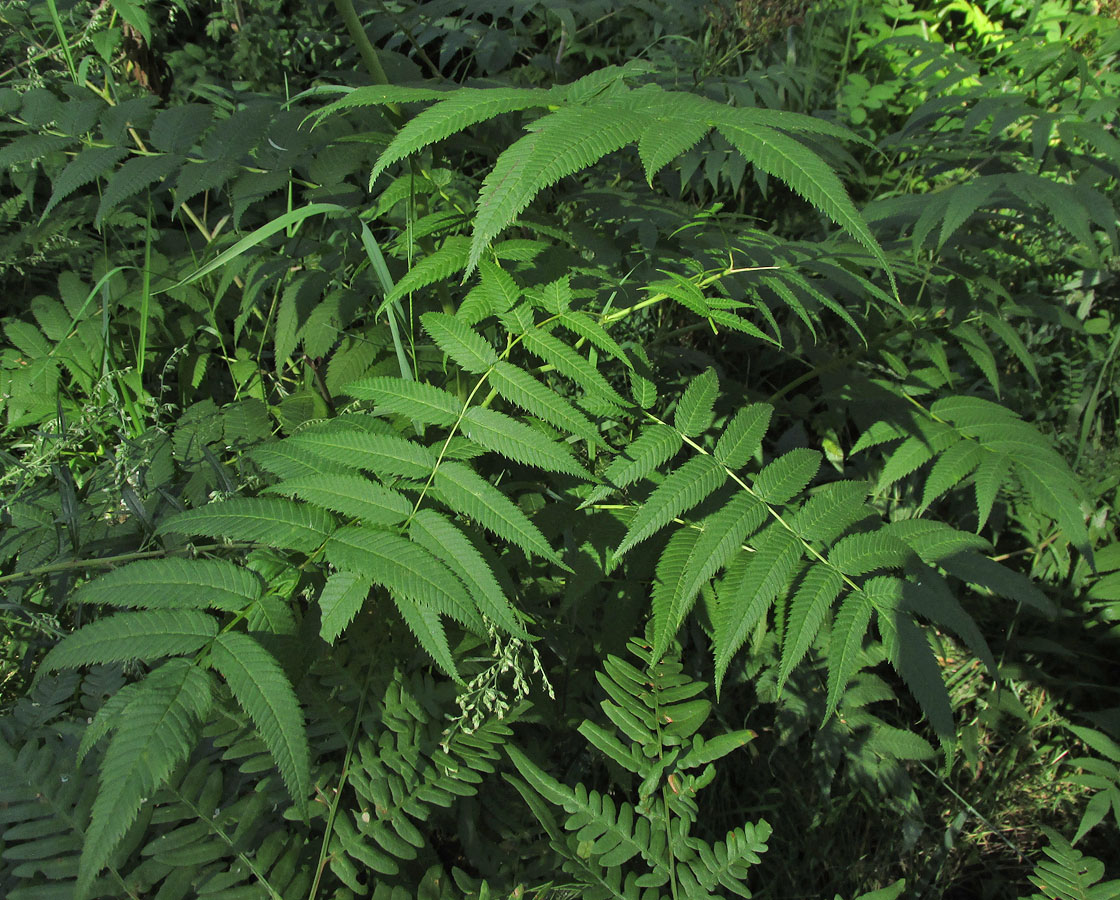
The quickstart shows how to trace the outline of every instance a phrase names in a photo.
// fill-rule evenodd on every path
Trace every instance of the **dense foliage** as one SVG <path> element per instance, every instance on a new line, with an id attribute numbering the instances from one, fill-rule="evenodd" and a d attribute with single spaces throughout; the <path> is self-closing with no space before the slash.
<path id="1" fill-rule="evenodd" d="M 6 299 L 0 364 L 2 653 L 0 671 L 0 892 L 9 897 L 452 898 L 1120 897 L 1115 851 L 1120 823 L 1120 550 L 1113 512 L 1120 501 L 1118 241 L 1120 26 L 1110 14 L 1057 0 L 834 2 L 452 3 L 434 0 L 325 5 L 37 0 L 0 9 L 0 286 Z"/>

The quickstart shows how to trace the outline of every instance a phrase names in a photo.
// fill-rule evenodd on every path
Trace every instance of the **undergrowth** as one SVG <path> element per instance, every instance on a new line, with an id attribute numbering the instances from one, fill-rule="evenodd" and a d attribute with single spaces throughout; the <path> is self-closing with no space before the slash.
<path id="1" fill-rule="evenodd" d="M 1117 897 L 1120 754 L 1116 658 L 1120 604 L 1117 274 L 1117 21 L 1056 0 L 927 3 L 450 4 L 434 0 L 334 6 L 46 3 L 5 8 L 0 69 L 0 282 L 7 298 L 0 366 L 2 428 L 0 888 L 7 897 L 456 898 Z"/>

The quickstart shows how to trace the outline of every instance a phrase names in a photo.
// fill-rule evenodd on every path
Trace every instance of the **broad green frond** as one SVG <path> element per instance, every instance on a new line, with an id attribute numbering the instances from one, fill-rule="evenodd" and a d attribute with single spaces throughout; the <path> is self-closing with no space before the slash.
<path id="1" fill-rule="evenodd" d="M 624 407 L 628 405 L 624 398 L 615 391 L 593 365 L 584 356 L 556 337 L 539 329 L 530 329 L 523 334 L 522 342 L 525 349 L 545 362 L 555 367 L 558 372 L 571 380 L 589 395 L 614 405 Z"/>
<path id="2" fill-rule="evenodd" d="M 526 633 L 485 559 L 468 537 L 452 522 L 442 515 L 431 510 L 420 509 L 409 524 L 409 538 L 424 547 L 452 569 L 466 586 L 479 611 L 489 619 L 510 633 L 524 637 Z"/>
<path id="3" fill-rule="evenodd" d="M 921 438 L 913 436 L 908 438 L 891 453 L 885 464 L 875 487 L 875 494 L 880 493 L 902 478 L 912 473 L 929 461 L 933 456 L 933 451 L 927 442 Z"/>
<path id="4" fill-rule="evenodd" d="M 773 413 L 773 407 L 767 404 L 758 403 L 741 408 L 727 425 L 717 442 L 713 454 L 719 462 L 731 469 L 739 469 L 752 459 L 760 447 Z"/>
<path id="5" fill-rule="evenodd" d="M 908 613 L 898 612 L 894 622 L 895 640 L 892 646 L 888 644 L 888 655 L 892 665 L 901 676 L 939 737 L 944 741 L 952 740 L 956 730 L 948 691 L 943 681 L 939 665 L 925 633 Z M 887 615 L 892 613 L 879 612 L 879 622 Z"/>
<path id="6" fill-rule="evenodd" d="M 316 127 L 325 118 L 342 110 L 399 103 L 411 103 L 443 100 L 452 95 L 444 90 L 428 88 L 376 84 L 353 88 L 345 88 L 345 95 L 340 99 L 329 104 L 316 112 Z"/>
<path id="7" fill-rule="evenodd" d="M 807 571 L 790 605 L 783 639 L 781 660 L 778 678 L 779 689 L 808 651 L 828 612 L 843 587 L 843 581 L 839 572 L 825 565 L 816 564 Z"/>
<path id="8" fill-rule="evenodd" d="M 393 593 L 406 595 L 417 603 L 449 616 L 477 633 L 486 632 L 463 585 L 452 571 L 422 546 L 396 534 L 366 527 L 345 527 L 336 532 L 326 546 L 326 557 L 339 569 L 364 575 Z"/>
<path id="9" fill-rule="evenodd" d="M 674 423 L 676 429 L 686 436 L 695 437 L 703 433 L 710 426 L 713 415 L 713 406 L 718 392 L 719 386 L 715 370 L 710 367 L 699 375 L 691 379 L 679 402 L 675 412 Z"/>
<path id="10" fill-rule="evenodd" d="M 420 422 L 446 427 L 454 425 L 462 411 L 463 405 L 459 399 L 446 391 L 426 383 L 390 376 L 375 376 L 350 383 L 345 387 L 346 393 L 358 399 L 371 400 L 376 404 L 376 412 L 398 414 Z"/>
<path id="11" fill-rule="evenodd" d="M 371 189 L 378 176 L 391 164 L 410 155 L 420 149 L 459 132 L 472 125 L 485 121 L 503 113 L 544 105 L 550 103 L 550 94 L 547 90 L 508 88 L 495 88 L 485 89 L 459 88 L 413 118 L 397 133 L 378 159 L 370 175 L 369 184 Z"/>
<path id="12" fill-rule="evenodd" d="M 424 328 L 439 347 L 444 352 L 467 371 L 476 375 L 486 373 L 498 360 L 498 355 L 488 343 L 468 326 L 448 314 L 435 312 L 427 312 L 420 317 Z"/>
<path id="13" fill-rule="evenodd" d="M 681 436 L 675 429 L 661 424 L 653 424 L 645 427 L 637 438 L 612 460 L 604 473 L 604 480 L 617 489 L 622 489 L 649 475 L 658 467 L 673 458 L 679 451 L 683 443 Z M 595 490 L 583 503 L 584 507 L 600 501 L 612 493 L 611 487 L 603 487 Z"/>
<path id="14" fill-rule="evenodd" d="M 212 695 L 211 678 L 204 670 L 184 660 L 173 660 L 151 673 L 133 694 L 132 698 L 117 720 L 117 729 L 102 762 L 99 779 L 100 785 L 82 847 L 75 897 L 86 896 L 96 876 L 106 864 L 134 821 L 143 804 L 163 785 L 173 770 L 193 749 L 198 725 L 209 710 Z"/>
<path id="15" fill-rule="evenodd" d="M 284 481 L 265 489 L 266 493 L 294 496 L 349 518 L 359 519 L 370 524 L 393 525 L 404 521 L 412 511 L 412 504 L 401 494 L 360 475 L 350 473 L 307 476 Z"/>
<path id="16" fill-rule="evenodd" d="M 1076 849 L 1055 831 L 1043 825 L 1042 829 L 1050 843 L 1043 851 L 1048 859 L 1039 860 L 1028 880 L 1044 893 L 1034 895 L 1030 900 L 1116 900 L 1120 895 L 1120 880 L 1100 881 L 1105 873 L 1105 866 L 1101 861 Z"/>
<path id="17" fill-rule="evenodd" d="M 887 524 L 882 531 L 902 540 L 925 562 L 932 563 L 964 551 L 987 550 L 991 548 L 987 540 L 970 532 L 961 531 L 939 521 L 926 519 L 904 519 Z"/>
<path id="18" fill-rule="evenodd" d="M 186 559 L 168 558 L 139 561 L 104 574 L 79 589 L 74 602 L 146 609 L 165 608 L 211 608 L 239 612 L 261 595 L 262 585 L 256 573 L 223 560 Z"/>
<path id="19" fill-rule="evenodd" d="M 489 531 L 529 553 L 548 560 L 561 567 L 566 568 L 562 560 L 549 545 L 539 530 L 522 511 L 494 486 L 463 464 L 450 461 L 442 464 L 436 471 L 434 485 L 443 501 L 454 511 L 475 520 Z"/>
<path id="20" fill-rule="evenodd" d="M 939 565 L 951 574 L 965 582 L 986 588 L 998 596 L 1025 603 L 1046 615 L 1053 615 L 1055 611 L 1053 603 L 1035 585 L 1029 578 L 986 557 L 971 551 L 964 551 L 940 560 Z"/>
<path id="21" fill-rule="evenodd" d="M 522 295 L 521 289 L 509 273 L 496 263 L 483 258 L 479 263 L 480 282 L 466 296 L 455 313 L 455 317 L 468 326 L 473 325 L 489 316 L 500 315 L 515 305 Z"/>
<path id="22" fill-rule="evenodd" d="M 317 455 L 313 455 L 287 441 L 272 442 L 253 448 L 248 455 L 259 466 L 283 479 L 297 479 L 310 476 L 343 474 L 353 472 L 353 467 L 329 460 Z"/>
<path id="23" fill-rule="evenodd" d="M 498 361 L 488 376 L 489 385 L 503 398 L 567 433 L 581 438 L 598 447 L 606 446 L 597 428 L 590 420 L 563 397 L 544 385 L 531 375 L 518 367 L 504 361 Z"/>
<path id="24" fill-rule="evenodd" d="M 58 669 L 131 660 L 155 660 L 163 657 L 194 653 L 206 645 L 218 632 L 218 623 L 213 617 L 202 612 L 188 609 L 153 609 L 144 611 L 120 613 L 99 619 L 67 636 L 46 655 L 39 667 L 37 677 Z"/>
<path id="25" fill-rule="evenodd" d="M 825 719 L 831 716 L 836 709 L 845 688 L 862 663 L 863 656 L 862 645 L 870 621 L 873 608 L 870 596 L 862 590 L 852 590 L 842 601 L 833 624 L 827 653 L 828 667 L 828 684 Z"/>
<path id="26" fill-rule="evenodd" d="M 320 623 L 320 635 L 325 642 L 332 644 L 351 622 L 360 610 L 373 586 L 373 579 L 363 574 L 346 571 L 334 573 L 328 578 L 319 595 Z"/>
<path id="27" fill-rule="evenodd" d="M 701 521 L 701 532 L 688 545 L 687 553 L 679 564 L 668 565 L 663 573 L 662 561 L 658 563 L 657 577 L 652 594 L 652 613 L 654 625 L 654 656 L 659 657 L 664 654 L 703 586 L 739 551 L 744 540 L 765 522 L 767 514 L 764 504 L 746 492 L 737 491 L 724 506 Z M 662 560 L 681 552 L 672 547 L 676 534 L 662 555 Z M 690 529 L 682 529 L 678 533 L 696 534 Z"/>
<path id="28" fill-rule="evenodd" d="M 286 443 L 306 452 L 312 458 L 317 457 L 355 469 L 372 471 L 382 477 L 393 476 L 425 480 L 436 465 L 436 455 L 427 447 L 395 435 L 374 434 L 350 428 L 340 428 L 328 431 L 301 433 L 287 439 Z"/>
<path id="29" fill-rule="evenodd" d="M 776 522 L 771 524 L 755 544 L 755 553 L 751 554 L 740 576 L 735 579 L 728 578 L 720 594 L 714 622 L 714 649 L 717 692 L 722 684 L 731 660 L 788 582 L 803 554 L 803 545 L 796 536 Z"/>
<path id="30" fill-rule="evenodd" d="M 690 104 L 677 94 L 666 93 L 666 105 L 654 110 L 638 139 L 638 151 L 648 183 L 652 185 L 654 177 L 670 162 L 689 150 L 701 141 L 711 129 L 709 122 L 684 114 Z M 673 115 L 678 106 L 683 107 L 677 115 Z"/>
<path id="31" fill-rule="evenodd" d="M 1085 514 L 1082 510 L 1079 496 L 1080 488 L 1072 474 L 1064 464 L 1059 468 L 1032 460 L 1028 462 L 1016 459 L 1015 473 L 1038 509 L 1055 520 L 1067 541 L 1086 557 L 1091 559 L 1092 552 Z"/>
<path id="32" fill-rule="evenodd" d="M 821 456 L 819 452 L 805 448 L 798 448 L 790 451 L 767 465 L 754 479 L 753 490 L 766 502 L 772 504 L 781 504 L 785 503 L 802 491 L 816 474 L 820 466 Z"/>
<path id="33" fill-rule="evenodd" d="M 303 715 L 299 702 L 285 673 L 273 656 L 252 637 L 241 632 L 227 631 L 220 635 L 211 647 L 209 663 L 225 680 L 238 703 L 248 715 L 276 764 L 296 808 L 302 816 L 306 815 L 304 807 L 311 790 L 310 757 Z"/>
<path id="34" fill-rule="evenodd" d="M 504 150 L 482 184 L 475 218 L 468 272 L 472 270 L 491 241 L 521 213 L 539 192 L 564 177 L 592 165 L 607 154 L 619 149 L 639 137 L 646 118 L 636 112 L 632 100 L 599 101 L 592 105 L 566 107 L 545 116 L 533 123 L 529 133 Z"/>
<path id="35" fill-rule="evenodd" d="M 895 284 L 893 271 L 884 252 L 851 200 L 836 174 L 818 155 L 796 139 L 767 126 L 757 125 L 748 129 L 725 123 L 715 123 L 718 130 L 752 164 L 781 180 L 853 237 L 872 254 L 887 274 L 893 289 Z"/>
<path id="36" fill-rule="evenodd" d="M 548 471 L 560 472 L 591 480 L 592 476 L 575 459 L 566 445 L 554 441 L 541 432 L 507 415 L 487 408 L 475 406 L 469 408 L 463 416 L 461 428 L 468 438 L 484 447 L 510 459 Z"/>
<path id="37" fill-rule="evenodd" d="M 694 507 L 721 486 L 727 478 L 725 469 L 709 455 L 696 455 L 670 474 L 665 479 L 651 494 L 631 521 L 627 532 L 615 552 L 616 558 L 620 558 L 631 548 L 650 537 L 682 513 Z"/>

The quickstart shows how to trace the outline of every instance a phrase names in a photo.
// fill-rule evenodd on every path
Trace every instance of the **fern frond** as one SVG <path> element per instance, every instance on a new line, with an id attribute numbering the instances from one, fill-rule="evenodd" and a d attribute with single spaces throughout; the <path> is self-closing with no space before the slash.
<path id="1" fill-rule="evenodd" d="M 526 552 L 548 560 L 563 568 L 567 568 L 539 531 L 518 507 L 496 488 L 465 465 L 451 461 L 443 463 L 436 471 L 434 485 L 443 501 L 453 510 L 475 520 L 488 530 Z"/>
<path id="2" fill-rule="evenodd" d="M 180 513 L 157 527 L 156 534 L 174 533 L 189 535 L 200 535 L 258 542 L 274 547 L 285 547 L 301 552 L 310 552 L 323 543 L 336 524 L 329 513 L 312 506 L 299 504 L 281 498 L 255 498 L 237 497 Z"/>
<path id="3" fill-rule="evenodd" d="M 487 408 L 475 406 L 468 409 L 462 419 L 461 428 L 465 435 L 480 446 L 498 453 L 510 459 L 548 471 L 565 473 L 591 481 L 593 477 L 577 462 L 565 445 L 555 442 L 533 427 L 524 424 L 509 416 Z"/>
<path id="4" fill-rule="evenodd" d="M 900 569 L 915 555 L 907 543 L 883 530 L 852 534 L 838 540 L 832 547 L 827 560 L 841 572 L 851 577 L 867 574 L 878 569 Z"/>
<path id="5" fill-rule="evenodd" d="M 412 511 L 412 503 L 401 494 L 360 475 L 346 472 L 339 474 L 322 474 L 289 479 L 265 489 L 265 493 L 296 497 L 344 516 L 377 525 L 396 525 L 406 520 Z"/>
<path id="6" fill-rule="evenodd" d="M 227 630 L 217 638 L 211 647 L 208 662 L 224 679 L 237 702 L 248 715 L 276 764 L 300 817 L 306 817 L 305 804 L 310 792 L 310 755 L 302 710 L 288 678 L 275 658 L 250 635 Z"/>
<path id="7" fill-rule="evenodd" d="M 392 591 L 391 596 L 402 618 L 427 654 L 456 682 L 463 683 L 454 660 L 438 610 L 414 601 L 408 594 Z"/>
<path id="8" fill-rule="evenodd" d="M 210 608 L 237 612 L 254 602 L 261 594 L 262 584 L 256 573 L 224 560 L 203 560 L 169 558 L 138 561 L 103 575 L 83 586 L 75 596 L 75 602 L 142 609 L 171 608 Z"/>
<path id="9" fill-rule="evenodd" d="M 631 521 L 626 534 L 614 552 L 615 558 L 620 558 L 634 546 L 650 537 L 682 513 L 694 507 L 724 484 L 727 476 L 724 467 L 708 455 L 698 455 L 691 458 L 671 473 L 654 490 Z"/>
<path id="10" fill-rule="evenodd" d="M 920 509 L 926 509 L 936 499 L 954 487 L 976 469 L 984 455 L 984 451 L 977 443 L 970 441 L 960 441 L 941 454 L 931 469 L 925 484 Z"/>
<path id="11" fill-rule="evenodd" d="M 466 535 L 449 519 L 431 510 L 421 509 L 413 517 L 409 526 L 409 538 L 424 547 L 452 569 L 463 582 L 481 613 L 511 634 L 526 636 L 525 631 L 485 559 Z"/>
<path id="12" fill-rule="evenodd" d="M 628 368 L 633 368 L 632 363 L 622 348 L 609 334 L 604 328 L 588 315 L 582 312 L 570 310 L 565 310 L 555 314 L 555 319 L 559 325 L 577 335 L 620 362 Z"/>
<path id="13" fill-rule="evenodd" d="M 81 628 L 65 638 L 45 656 L 36 674 L 37 678 L 61 668 L 75 668 L 86 665 L 134 660 L 155 660 L 163 657 L 194 653 L 210 642 L 218 632 L 217 621 L 210 615 L 190 609 L 153 609 L 137 612 L 120 613 L 100 619 Z"/>
<path id="14" fill-rule="evenodd" d="M 1105 866 L 1100 860 L 1083 854 L 1053 830 L 1044 826 L 1042 830 L 1051 843 L 1042 850 L 1049 859 L 1040 860 L 1028 879 L 1044 893 L 1033 895 L 1032 900 L 1115 900 L 1120 897 L 1120 880 L 1100 881 L 1105 873 Z"/>
<path id="15" fill-rule="evenodd" d="M 977 467 L 973 481 L 978 513 L 978 530 L 983 528 L 989 518 L 997 493 L 1010 474 L 1011 460 L 1006 454 L 996 453 L 984 454 Z"/>
<path id="16" fill-rule="evenodd" d="M 194 745 L 196 729 L 211 705 L 212 680 L 206 671 L 185 660 L 172 660 L 149 674 L 117 721 L 117 729 L 101 764 L 99 789 L 83 844 L 75 893 L 77 897 L 86 896 L 96 876 L 104 867 L 134 821 L 142 805 L 166 780 L 175 766 L 188 756 Z"/>

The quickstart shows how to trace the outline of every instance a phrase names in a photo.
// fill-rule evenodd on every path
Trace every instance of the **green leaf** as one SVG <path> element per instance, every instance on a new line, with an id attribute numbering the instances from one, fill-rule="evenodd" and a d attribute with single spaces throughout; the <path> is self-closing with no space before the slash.
<path id="1" fill-rule="evenodd" d="M 639 136 L 646 119 L 635 110 L 633 104 L 624 99 L 616 101 L 599 101 L 593 105 L 566 107 L 543 117 L 532 124 L 530 132 L 503 151 L 492 170 L 484 180 L 477 204 L 468 272 L 474 268 L 489 243 L 522 212 L 540 191 L 565 177 L 590 166 L 609 153 L 619 149 Z"/>
<path id="2" fill-rule="evenodd" d="M 965 440 L 955 444 L 939 456 L 932 468 L 925 484 L 921 506 L 924 511 L 936 499 L 954 487 L 975 470 L 986 454 L 977 442 Z"/>
<path id="3" fill-rule="evenodd" d="M 987 521 L 999 489 L 1010 473 L 1010 458 L 1005 454 L 989 452 L 980 461 L 974 477 L 974 484 L 978 513 L 977 531 L 981 530 Z"/>
<path id="4" fill-rule="evenodd" d="M 539 329 L 530 329 L 522 335 L 522 343 L 527 351 L 552 366 L 562 375 L 570 379 L 589 395 L 612 405 L 623 407 L 628 405 L 623 397 L 616 392 L 592 364 L 578 352 L 554 336 Z"/>
<path id="5" fill-rule="evenodd" d="M 615 552 L 615 557 L 619 558 L 634 546 L 650 537 L 682 513 L 694 507 L 721 486 L 727 478 L 724 468 L 709 455 L 699 455 L 691 458 L 669 475 L 652 493 L 631 521 L 627 532 Z"/>
<path id="6" fill-rule="evenodd" d="M 845 688 L 862 663 L 862 644 L 870 621 L 873 608 L 871 597 L 863 590 L 852 590 L 842 601 L 833 625 L 827 654 L 828 664 L 828 684 L 825 716 L 826 721 L 835 711 Z"/>
<path id="7" fill-rule="evenodd" d="M 465 465 L 452 461 L 443 463 L 436 472 L 434 484 L 441 498 L 451 509 L 476 521 L 488 530 L 525 551 L 546 559 L 563 568 L 567 568 L 561 559 L 549 545 L 539 530 L 504 494 Z"/>
<path id="8" fill-rule="evenodd" d="M 421 315 L 421 323 L 438 347 L 467 371 L 473 374 L 484 374 L 498 361 L 498 356 L 491 345 L 469 327 L 452 316 L 444 313 L 428 312 Z"/>
<path id="9" fill-rule="evenodd" d="M 400 129 L 378 159 L 370 175 L 369 184 L 371 189 L 378 176 L 390 165 L 423 148 L 459 132 L 474 124 L 486 121 L 500 114 L 548 104 L 552 95 L 547 90 L 503 87 L 482 89 L 462 87 L 443 95 L 445 98 L 418 114 Z M 328 114 L 329 107 L 320 113 Z"/>
<path id="10" fill-rule="evenodd" d="M 404 621 L 417 639 L 420 645 L 445 672 L 457 682 L 462 684 L 463 680 L 458 671 L 437 610 L 416 602 L 406 594 L 393 592 L 391 596 Z"/>
<path id="11" fill-rule="evenodd" d="M 805 540 L 831 544 L 841 534 L 853 525 L 875 514 L 873 509 L 867 504 L 868 484 L 862 481 L 841 481 L 832 483 L 815 490 L 790 520 L 791 527 Z"/>
<path id="12" fill-rule="evenodd" d="M 854 205 L 836 174 L 819 156 L 797 140 L 766 126 L 756 125 L 748 129 L 716 120 L 715 125 L 728 141 L 752 164 L 782 181 L 846 231 L 870 252 L 886 272 L 894 289 L 895 283 L 893 271 L 883 250 Z"/>
<path id="13" fill-rule="evenodd" d="M 493 389 L 503 398 L 567 433 L 577 436 L 599 447 L 606 446 L 596 426 L 562 396 L 544 385 L 525 371 L 505 361 L 498 361 L 490 372 L 488 380 Z"/>
<path id="14" fill-rule="evenodd" d="M 373 585 L 373 579 L 361 574 L 350 572 L 336 572 L 328 578 L 319 596 L 320 618 L 320 635 L 325 642 L 333 644 L 358 613 L 366 600 Z"/>
<path id="15" fill-rule="evenodd" d="M 374 434 L 352 428 L 343 427 L 321 432 L 307 432 L 295 435 L 283 442 L 307 453 L 312 458 L 316 457 L 351 468 L 371 471 L 383 477 L 392 476 L 424 480 L 436 466 L 436 455 L 428 448 L 396 435 Z"/>
<path id="16" fill-rule="evenodd" d="M 289 479 L 265 489 L 265 493 L 293 496 L 350 518 L 359 519 L 370 524 L 393 525 L 403 522 L 412 512 L 412 503 L 401 494 L 360 475 L 349 473 L 305 476 L 301 478 Z"/>
<path id="17" fill-rule="evenodd" d="M 305 816 L 305 804 L 311 789 L 310 756 L 302 711 L 295 693 L 282 668 L 272 655 L 253 638 L 245 633 L 226 631 L 215 640 L 210 650 L 209 663 L 225 680 L 238 703 L 248 715 L 276 764 L 294 804 L 301 814 Z"/>
<path id="18" fill-rule="evenodd" d="M 325 547 L 327 559 L 339 569 L 365 575 L 394 594 L 404 594 L 416 603 L 450 617 L 479 634 L 485 634 L 485 629 L 463 585 L 452 571 L 421 545 L 393 533 L 362 527 L 347 527 L 338 530 Z"/>
<path id="19" fill-rule="evenodd" d="M 797 665 L 805 656 L 825 619 L 828 611 L 843 587 L 843 580 L 839 572 L 825 565 L 817 564 L 809 569 L 790 605 L 783 639 L 781 660 L 778 677 L 779 691 Z"/>
<path id="20" fill-rule="evenodd" d="M 470 245 L 469 241 L 465 236 L 453 235 L 445 240 L 440 248 L 422 258 L 401 277 L 392 290 L 387 293 L 378 311 L 378 316 L 386 308 L 411 293 L 438 282 L 446 281 L 466 266 L 469 255 Z"/>
<path id="21" fill-rule="evenodd" d="M 107 750 L 101 766 L 98 791 L 82 846 L 75 897 L 86 897 L 96 876 L 107 864 L 144 804 L 166 781 L 175 767 L 189 755 L 194 746 L 198 726 L 210 709 L 212 693 L 211 679 L 208 673 L 185 660 L 172 660 L 151 673 L 131 695 L 131 700 L 116 720 L 117 730 Z"/>
<path id="22" fill-rule="evenodd" d="M 371 400 L 377 405 L 375 412 L 379 414 L 390 413 L 404 416 L 420 422 L 449 428 L 456 423 L 463 410 L 463 404 L 458 398 L 446 391 L 428 384 L 390 376 L 376 376 L 358 380 L 345 386 L 345 392 L 356 399 Z"/>
<path id="23" fill-rule="evenodd" d="M 1015 472 L 1039 511 L 1055 520 L 1065 539 L 1087 558 L 1091 558 L 1092 552 L 1088 531 L 1078 496 L 1075 491 L 1076 485 L 1070 485 L 1071 475 L 1065 467 L 1056 470 L 1035 460 L 1026 463 L 1016 459 Z"/>
<path id="24" fill-rule="evenodd" d="M 802 491 L 816 474 L 821 464 L 821 454 L 817 451 L 804 448 L 798 448 L 790 451 L 766 466 L 754 479 L 753 490 L 766 502 L 772 504 L 783 504 Z"/>
<path id="25" fill-rule="evenodd" d="M 803 545 L 798 538 L 779 523 L 771 524 L 756 542 L 754 551 L 737 579 L 725 579 L 724 588 L 720 593 L 714 621 L 714 649 L 717 692 L 721 686 L 732 658 L 745 642 L 751 631 L 767 613 L 771 605 L 787 584 L 803 554 Z"/>
<path id="26" fill-rule="evenodd" d="M 409 535 L 412 540 L 424 547 L 450 567 L 465 584 L 479 611 L 489 619 L 511 634 L 526 636 L 525 631 L 485 559 L 474 545 L 453 522 L 433 510 L 421 509 L 413 517 L 409 527 Z"/>
<path id="27" fill-rule="evenodd" d="M 695 437 L 703 433 L 711 425 L 713 414 L 713 407 L 719 387 L 715 370 L 710 367 L 691 380 L 680 400 L 675 412 L 674 425 L 684 436 Z"/>
<path id="28" fill-rule="evenodd" d="M 63 200 L 75 191 L 105 174 L 127 155 L 127 149 L 123 147 L 113 146 L 111 147 L 90 147 L 79 153 L 53 181 L 51 196 L 41 215 L 41 220 L 45 220 L 51 211 Z"/>
<path id="29" fill-rule="evenodd" d="M 218 632 L 217 621 L 211 616 L 199 611 L 184 609 L 154 609 L 145 611 L 120 613 L 103 618 L 83 627 L 66 637 L 45 656 L 36 673 L 36 678 L 55 670 L 95 664 L 140 660 L 151 661 L 163 657 L 194 653 L 206 645 Z"/>
<path id="30" fill-rule="evenodd" d="M 681 436 L 674 428 L 660 424 L 654 424 L 645 427 L 636 439 L 614 458 L 603 474 L 604 479 L 615 489 L 622 489 L 647 476 L 658 467 L 676 455 L 683 443 Z M 612 493 L 612 487 L 598 488 L 581 504 L 582 508 L 601 501 Z"/>
<path id="31" fill-rule="evenodd" d="M 738 490 L 723 507 L 702 520 L 699 535 L 691 529 L 681 529 L 677 534 L 685 533 L 694 537 L 682 548 L 675 547 L 676 533 L 659 560 L 652 595 L 652 608 L 654 643 L 653 655 L 658 658 L 663 655 L 691 608 L 702 587 L 740 551 L 743 541 L 765 521 L 767 510 L 757 498 Z"/>
<path id="32" fill-rule="evenodd" d="M 169 558 L 138 561 L 105 574 L 80 588 L 74 598 L 74 602 L 146 609 L 163 608 L 211 608 L 238 612 L 254 602 L 262 592 L 261 580 L 255 573 L 224 560 L 184 559 Z"/>
<path id="33" fill-rule="evenodd" d="M 731 469 L 739 469 L 752 459 L 760 447 L 773 413 L 773 407 L 767 404 L 758 403 L 741 408 L 727 425 L 717 442 L 714 451 L 715 458 L 721 463 Z"/>
<path id="34" fill-rule="evenodd" d="M 328 513 L 318 508 L 278 498 L 253 498 L 237 497 L 183 512 L 162 523 L 156 530 L 157 534 L 173 533 L 227 538 L 237 540 L 260 542 L 268 546 L 291 549 L 301 552 L 310 552 L 322 544 L 334 527 L 334 520 Z"/>
<path id="35" fill-rule="evenodd" d="M 461 425 L 463 433 L 474 442 L 507 458 L 548 471 L 565 473 L 589 480 L 593 477 L 575 460 L 567 446 L 553 441 L 541 432 L 502 413 L 486 408 L 475 406 L 468 409 L 464 415 Z"/>
<path id="36" fill-rule="evenodd" d="M 828 555 L 829 563 L 848 576 L 862 575 L 881 568 L 896 569 L 903 567 L 914 555 L 909 545 L 899 538 L 884 531 L 880 530 L 871 532 L 852 534 L 842 538 L 833 545 Z"/>

